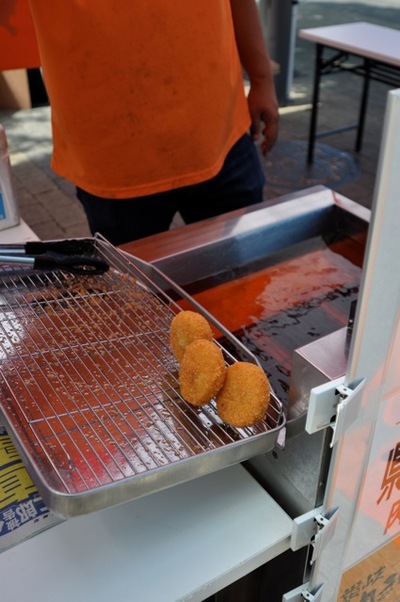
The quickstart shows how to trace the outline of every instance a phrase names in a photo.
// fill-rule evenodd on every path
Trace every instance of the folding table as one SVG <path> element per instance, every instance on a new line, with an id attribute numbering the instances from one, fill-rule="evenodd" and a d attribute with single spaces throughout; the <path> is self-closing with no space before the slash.
<path id="1" fill-rule="evenodd" d="M 394 88 L 400 87 L 400 30 L 394 29 L 365 22 L 356 22 L 344 24 L 304 29 L 299 30 L 298 37 L 316 43 L 314 82 L 311 120 L 310 124 L 307 159 L 310 165 L 313 161 L 315 142 L 316 138 L 351 129 L 357 129 L 356 143 L 355 148 L 357 152 L 361 150 L 368 98 L 369 84 L 371 80 L 382 82 Z M 340 72 L 347 71 L 360 75 L 364 79 L 357 124 L 337 128 L 317 133 L 317 125 L 321 79 L 323 75 Z M 360 59 L 355 62 L 349 62 L 349 55 Z"/>

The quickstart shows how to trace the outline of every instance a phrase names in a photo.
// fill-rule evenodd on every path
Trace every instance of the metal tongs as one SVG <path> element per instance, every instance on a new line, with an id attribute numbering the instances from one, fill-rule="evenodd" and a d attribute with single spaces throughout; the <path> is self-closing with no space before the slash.
<path id="1" fill-rule="evenodd" d="M 23 264 L 32 266 L 35 269 L 62 269 L 76 274 L 89 275 L 100 274 L 106 272 L 109 268 L 108 263 L 103 259 L 93 254 L 94 247 L 90 240 L 86 239 L 77 240 L 73 239 L 53 241 L 32 241 L 24 244 L 0 245 L 0 264 Z"/>

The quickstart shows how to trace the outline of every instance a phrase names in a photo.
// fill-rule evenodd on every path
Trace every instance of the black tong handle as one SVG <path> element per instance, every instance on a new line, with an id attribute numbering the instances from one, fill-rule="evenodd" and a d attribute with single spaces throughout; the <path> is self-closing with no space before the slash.
<path id="1" fill-rule="evenodd" d="M 42 255 L 49 252 L 66 255 L 91 255 L 95 254 L 95 247 L 92 240 L 88 239 L 65 239 L 67 240 L 44 241 L 29 241 L 23 244 L 0 245 L 0 255 L 7 255 L 32 256 Z"/>
<path id="2" fill-rule="evenodd" d="M 73 273 L 85 275 L 100 274 L 105 272 L 110 268 L 106 261 L 98 257 L 87 255 L 64 255 L 50 252 L 33 258 L 33 265 L 34 269 L 49 269 L 60 268 Z"/>
<path id="3" fill-rule="evenodd" d="M 83 239 L 65 239 L 67 240 L 45 241 L 29 241 L 25 243 L 24 248 L 26 255 L 42 255 L 49 252 L 66 255 L 81 255 L 85 256 L 93 253 L 95 248 L 91 240 Z"/>

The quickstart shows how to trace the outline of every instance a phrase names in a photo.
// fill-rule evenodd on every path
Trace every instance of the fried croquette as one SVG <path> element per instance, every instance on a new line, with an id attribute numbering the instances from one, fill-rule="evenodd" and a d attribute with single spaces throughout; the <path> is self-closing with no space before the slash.
<path id="1" fill-rule="evenodd" d="M 196 406 L 204 405 L 217 395 L 224 383 L 226 371 L 226 365 L 222 351 L 214 342 L 203 339 L 197 339 L 187 346 L 180 365 L 179 374 L 179 379 L 182 397 L 190 404 Z"/>
<path id="2" fill-rule="evenodd" d="M 270 400 L 270 386 L 269 381 L 262 368 L 257 365 L 246 362 L 237 362 L 227 367 L 225 381 L 223 386 L 216 398 L 218 416 L 226 423 L 235 427 L 240 428 L 253 425 L 265 418 Z"/>
<path id="3" fill-rule="evenodd" d="M 180 362 L 188 345 L 195 340 L 202 339 L 212 341 L 213 335 L 210 325 L 204 316 L 196 312 L 188 310 L 184 310 L 175 315 L 170 326 L 170 344 L 175 357 Z"/>

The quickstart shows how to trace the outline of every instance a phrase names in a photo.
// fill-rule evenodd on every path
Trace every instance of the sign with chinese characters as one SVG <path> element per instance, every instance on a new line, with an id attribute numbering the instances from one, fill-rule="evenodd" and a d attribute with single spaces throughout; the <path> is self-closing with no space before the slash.
<path id="1" fill-rule="evenodd" d="M 9 436 L 0 423 L 0 552 L 12 546 L 57 523 L 61 522 L 59 518 L 49 511 L 31 480 L 21 459 Z"/>
<path id="2" fill-rule="evenodd" d="M 398 602 L 400 595 L 400 538 L 394 540 L 348 571 L 343 575 L 338 602 Z"/>
<path id="3" fill-rule="evenodd" d="M 381 485 L 381 490 L 382 492 L 377 501 L 377 505 L 384 501 L 389 502 L 389 512 L 384 533 L 390 532 L 391 528 L 400 526 L 400 497 L 399 493 L 400 489 L 400 442 L 397 442 L 394 448 L 390 450 L 384 476 Z"/>
<path id="4" fill-rule="evenodd" d="M 382 385 L 378 388 L 380 400 L 376 415 L 376 423 L 364 472 L 363 481 L 347 552 L 347 567 L 354 565 L 375 549 L 381 548 L 391 540 L 400 537 L 400 392 L 396 382 L 400 373 L 400 321 L 394 329 L 384 372 L 385 376 Z"/>

